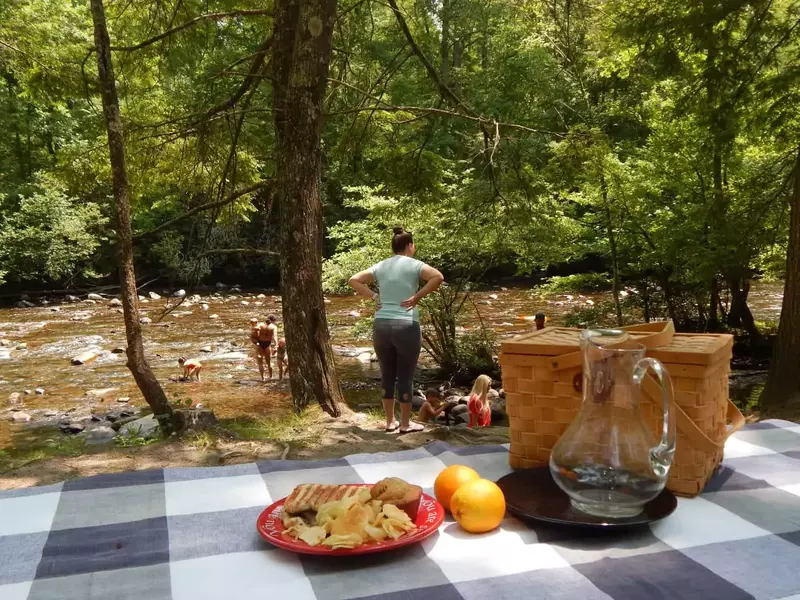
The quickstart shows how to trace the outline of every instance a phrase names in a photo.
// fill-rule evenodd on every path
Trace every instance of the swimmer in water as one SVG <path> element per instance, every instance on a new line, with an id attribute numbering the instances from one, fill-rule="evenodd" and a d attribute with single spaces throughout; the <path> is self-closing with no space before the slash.
<path id="1" fill-rule="evenodd" d="M 183 374 L 182 379 L 185 381 L 191 381 L 193 376 L 199 384 L 201 380 L 200 374 L 203 367 L 199 360 L 193 359 L 188 360 L 183 357 L 178 358 L 178 363 L 183 369 Z"/>

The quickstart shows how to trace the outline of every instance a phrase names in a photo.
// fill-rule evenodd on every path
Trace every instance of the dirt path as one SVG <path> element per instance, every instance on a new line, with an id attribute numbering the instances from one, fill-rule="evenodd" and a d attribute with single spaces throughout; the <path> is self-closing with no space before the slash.
<path id="1" fill-rule="evenodd" d="M 494 427 L 481 430 L 471 430 L 465 427 L 428 426 L 424 432 L 399 435 L 384 432 L 378 420 L 362 413 L 351 413 L 335 421 L 321 413 L 299 441 L 253 440 L 236 440 L 225 430 L 202 433 L 192 437 L 171 439 L 145 446 L 128 448 L 115 447 L 75 456 L 49 458 L 21 464 L 0 474 L 0 490 L 5 490 L 52 484 L 71 479 L 101 474 L 171 467 L 219 466 L 282 458 L 313 460 L 344 457 L 351 454 L 400 451 L 422 446 L 436 440 L 442 440 L 455 446 L 508 443 L 509 439 L 508 427 Z"/>

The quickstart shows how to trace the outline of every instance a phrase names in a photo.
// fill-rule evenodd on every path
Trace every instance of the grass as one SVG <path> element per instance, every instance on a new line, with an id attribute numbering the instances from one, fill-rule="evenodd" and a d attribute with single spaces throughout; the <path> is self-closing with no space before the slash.
<path id="1" fill-rule="evenodd" d="M 222 427 L 234 433 L 244 440 L 256 440 L 273 441 L 296 446 L 311 446 L 318 442 L 322 436 L 313 428 L 320 420 L 323 414 L 318 407 L 310 407 L 300 414 L 290 413 L 284 416 L 273 418 L 266 418 L 248 417 L 225 420 L 220 423 Z"/>
<path id="2" fill-rule="evenodd" d="M 8 472 L 29 463 L 55 457 L 78 456 L 86 453 L 87 448 L 82 437 L 73 436 L 69 437 L 56 437 L 37 447 L 20 449 L 12 448 L 0 450 L 0 474 Z"/>

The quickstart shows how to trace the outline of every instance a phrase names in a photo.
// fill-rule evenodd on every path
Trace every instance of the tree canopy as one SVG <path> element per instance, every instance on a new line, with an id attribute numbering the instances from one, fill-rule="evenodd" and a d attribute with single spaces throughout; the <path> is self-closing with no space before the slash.
<path id="1" fill-rule="evenodd" d="M 800 138 L 800 3 L 795 0 L 742 0 L 719 2 L 632 0 L 351 0 L 339 2 L 322 124 L 325 287 L 339 291 L 350 274 L 387 253 L 390 227 L 400 223 L 414 232 L 423 257 L 448 270 L 474 276 L 493 268 L 522 275 L 590 256 L 603 260 L 618 300 L 624 286 L 639 292 L 652 316 L 671 316 L 682 326 L 704 329 L 722 322 L 753 329 L 746 301 L 750 278 L 784 276 L 792 171 Z M 138 270 L 189 285 L 224 275 L 246 281 L 277 282 L 280 212 L 274 208 L 276 166 L 274 117 L 273 6 L 253 0 L 127 0 L 106 3 L 128 158 Z M 114 245 L 108 236 L 110 179 L 88 3 L 77 0 L 22 0 L 0 4 L 0 127 L 7 134 L 0 137 L 0 275 L 9 287 L 65 281 L 88 283 L 113 275 Z"/>

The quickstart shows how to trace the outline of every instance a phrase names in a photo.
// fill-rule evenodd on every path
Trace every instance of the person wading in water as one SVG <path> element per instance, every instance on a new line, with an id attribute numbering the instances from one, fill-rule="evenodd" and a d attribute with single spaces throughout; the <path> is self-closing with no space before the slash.
<path id="1" fill-rule="evenodd" d="M 424 430 L 424 425 L 409 422 L 412 410 L 413 377 L 421 349 L 422 341 L 417 305 L 420 300 L 437 289 L 444 281 L 443 275 L 436 269 L 413 258 L 416 250 L 411 232 L 395 227 L 392 242 L 393 256 L 350 278 L 349 283 L 358 294 L 375 301 L 378 307 L 374 320 L 373 343 L 380 367 L 382 382 L 382 401 L 386 416 L 386 432 L 393 432 L 399 429 L 401 433 Z M 399 424 L 395 418 L 395 393 L 401 408 L 401 416 Z M 373 292 L 367 285 L 377 282 L 378 292 Z M 420 290 L 420 281 L 425 282 Z"/>
<path id="2" fill-rule="evenodd" d="M 262 382 L 266 382 L 265 375 L 265 360 L 269 379 L 272 379 L 273 373 L 271 359 L 271 346 L 277 336 L 277 326 L 275 325 L 276 317 L 273 315 L 269 315 L 266 323 L 259 323 L 256 318 L 250 319 L 251 331 L 250 337 L 251 341 L 256 347 L 256 357 Z"/>

